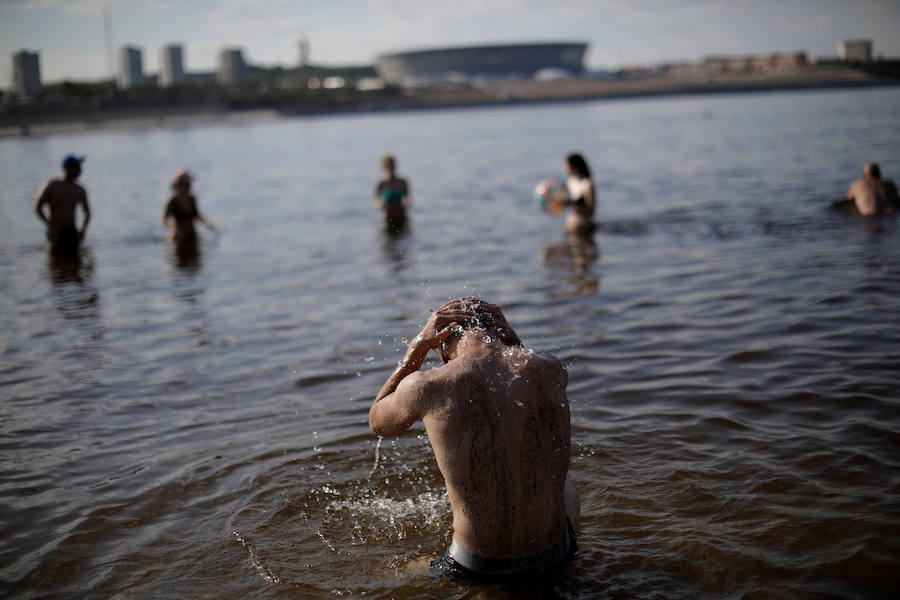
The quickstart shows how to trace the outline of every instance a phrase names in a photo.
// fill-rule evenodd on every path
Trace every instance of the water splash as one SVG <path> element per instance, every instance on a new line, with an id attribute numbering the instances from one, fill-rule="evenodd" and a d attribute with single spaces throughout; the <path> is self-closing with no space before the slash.
<path id="1" fill-rule="evenodd" d="M 281 580 L 269 569 L 264 565 L 262 563 L 253 545 L 246 541 L 236 530 L 231 533 L 235 540 L 241 544 L 243 548 L 247 549 L 251 559 L 251 563 L 264 580 L 268 583 L 275 584 L 281 583 Z"/>
<path id="2" fill-rule="evenodd" d="M 330 543 L 321 532 L 322 531 L 316 531 L 317 536 L 320 538 L 331 551 L 332 553 L 337 554 L 337 551 L 335 547 L 331 544 Z"/>
<path id="3" fill-rule="evenodd" d="M 439 491 L 426 491 L 411 497 L 397 499 L 364 495 L 363 497 L 335 499 L 326 506 L 329 521 L 339 519 L 342 524 L 352 523 L 351 536 L 356 544 L 365 544 L 368 540 L 377 539 L 382 542 L 389 540 L 397 541 L 425 533 L 432 535 L 444 531 L 449 524 L 451 516 L 448 497 L 445 490 Z"/>
<path id="4" fill-rule="evenodd" d="M 371 481 L 372 476 L 378 468 L 380 459 L 380 447 L 383 440 L 383 436 L 379 436 L 375 447 L 375 451 L 374 464 L 367 477 L 367 481 Z"/>

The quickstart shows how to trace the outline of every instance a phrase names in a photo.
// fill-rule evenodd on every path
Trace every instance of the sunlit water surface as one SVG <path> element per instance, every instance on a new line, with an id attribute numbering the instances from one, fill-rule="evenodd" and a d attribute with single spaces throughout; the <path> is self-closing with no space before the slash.
<path id="1" fill-rule="evenodd" d="M 658 99 L 283 120 L 183 128 L 105 130 L 0 141 L 2 332 L 0 399 L 0 595 L 11 597 L 162 598 L 767 598 L 886 598 L 900 591 L 900 235 L 896 218 L 864 219 L 827 210 L 868 160 L 879 160 L 886 175 L 900 177 L 900 89 Z M 367 426 L 367 407 L 430 310 L 450 298 L 475 293 L 501 305 L 529 348 L 557 354 L 569 368 L 573 431 L 572 477 L 583 495 L 580 553 L 557 579 L 485 587 L 431 579 L 421 568 L 450 542 L 450 511 L 422 426 L 380 445 Z M 95 212 L 81 257 L 75 263 L 54 263 L 42 247 L 42 230 L 32 211 L 33 194 L 67 151 L 88 154 L 83 177 Z M 562 176 L 562 157 L 574 148 L 585 153 L 595 172 L 602 225 L 592 244 L 566 239 L 559 219 L 541 214 L 532 200 L 533 185 L 545 176 Z M 223 232 L 207 236 L 197 260 L 173 257 L 159 222 L 170 174 L 181 165 L 194 171 L 200 207 Z M 413 184 L 412 229 L 403 236 L 386 236 L 369 202 L 380 154 L 390 151 Z"/>

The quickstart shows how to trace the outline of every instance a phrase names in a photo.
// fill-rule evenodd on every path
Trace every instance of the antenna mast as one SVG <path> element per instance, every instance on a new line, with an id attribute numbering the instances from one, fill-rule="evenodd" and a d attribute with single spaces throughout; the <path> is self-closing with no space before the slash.
<path id="1" fill-rule="evenodd" d="M 113 50 L 112 23 L 108 4 L 104 4 L 103 13 L 107 66 L 107 70 L 110 77 L 114 80 L 116 75 L 114 67 Z"/>

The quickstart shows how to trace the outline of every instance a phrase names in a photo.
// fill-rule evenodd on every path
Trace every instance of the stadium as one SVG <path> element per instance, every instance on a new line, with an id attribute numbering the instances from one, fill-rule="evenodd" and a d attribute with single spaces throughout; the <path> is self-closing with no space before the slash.
<path id="1" fill-rule="evenodd" d="M 562 71 L 570 75 L 580 75 L 584 70 L 583 59 L 588 43 L 571 42 L 566 43 L 547 43 L 492 45 L 431 49 L 385 54 L 376 57 L 376 69 L 380 78 L 387 83 L 403 85 L 447 81 L 459 81 L 483 78 L 531 78 L 543 70 Z"/>

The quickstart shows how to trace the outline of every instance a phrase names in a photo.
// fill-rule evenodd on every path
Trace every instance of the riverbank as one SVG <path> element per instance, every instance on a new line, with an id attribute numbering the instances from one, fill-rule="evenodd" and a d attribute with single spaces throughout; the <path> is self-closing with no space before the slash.
<path id="1" fill-rule="evenodd" d="M 713 94 L 900 85 L 900 79 L 881 77 L 843 66 L 812 68 L 782 73 L 723 74 L 699 79 L 659 76 L 629 79 L 564 79 L 544 81 L 514 79 L 469 83 L 451 83 L 403 89 L 369 91 L 337 90 L 327 94 L 286 97 L 253 97 L 190 105 L 163 104 L 130 108 L 65 110 L 34 115 L 0 116 L 0 137 L 39 135 L 116 128 L 180 127 L 222 122 L 241 122 L 285 116 L 304 116 L 347 113 L 361 113 L 475 106 L 630 98 L 669 95 Z"/>

